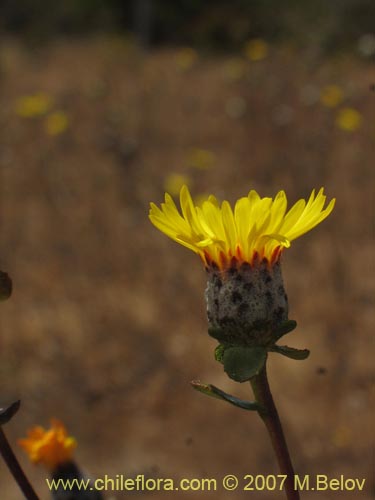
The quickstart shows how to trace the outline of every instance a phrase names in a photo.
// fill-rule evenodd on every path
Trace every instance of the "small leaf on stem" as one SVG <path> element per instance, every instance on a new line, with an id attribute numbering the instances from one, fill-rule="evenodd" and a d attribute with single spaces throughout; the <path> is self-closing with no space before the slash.
<path id="1" fill-rule="evenodd" d="M 192 381 L 191 383 L 192 387 L 202 393 L 215 398 L 223 400 L 233 405 L 242 409 L 253 411 L 258 411 L 261 409 L 259 404 L 256 402 L 251 402 L 242 400 L 225 392 L 218 388 L 210 384 L 203 384 L 198 381 Z"/>
<path id="2" fill-rule="evenodd" d="M 297 322 L 294 320 L 286 320 L 280 324 L 274 333 L 274 340 L 275 342 L 283 336 L 292 331 L 297 327 Z"/>
<path id="3" fill-rule="evenodd" d="M 256 375 L 257 375 L 264 365 L 267 357 L 267 349 L 261 346 L 253 347 L 244 347 L 234 346 L 226 349 L 223 356 L 224 369 L 230 378 L 238 382 L 244 382 L 249 380 Z"/>
<path id="4" fill-rule="evenodd" d="M 303 360 L 307 358 L 311 352 L 307 349 L 298 349 L 286 346 L 282 346 L 274 345 L 270 350 L 277 353 L 281 354 L 289 358 L 296 360 Z"/>

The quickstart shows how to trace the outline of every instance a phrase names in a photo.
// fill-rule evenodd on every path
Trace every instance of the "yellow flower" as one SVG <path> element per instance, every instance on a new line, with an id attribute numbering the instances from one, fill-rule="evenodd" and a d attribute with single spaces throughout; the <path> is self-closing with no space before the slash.
<path id="1" fill-rule="evenodd" d="M 165 201 L 160 208 L 151 202 L 149 218 L 158 229 L 177 242 L 198 254 L 206 266 L 225 269 L 234 264 L 246 262 L 251 264 L 264 259 L 271 265 L 277 262 L 284 248 L 288 248 L 293 240 L 312 229 L 327 217 L 334 208 L 335 198 L 324 208 L 326 198 L 322 187 L 316 196 L 314 189 L 307 203 L 302 199 L 296 202 L 291 209 L 287 212 L 287 199 L 284 191 L 280 191 L 274 198 L 262 198 L 252 189 L 247 196 L 241 198 L 237 201 L 233 210 L 228 201 L 223 201 L 221 206 L 212 194 L 201 206 L 194 206 L 188 188 L 183 186 L 180 193 L 180 202 L 182 214 L 180 214 L 171 196 L 166 192 Z"/>
<path id="2" fill-rule="evenodd" d="M 246 62 L 241 59 L 232 59 L 226 63 L 224 67 L 223 74 L 226 79 L 230 81 L 236 81 L 241 79 L 245 75 L 246 67 Z"/>
<path id="3" fill-rule="evenodd" d="M 179 50 L 179 52 L 177 53 L 175 61 L 177 66 L 180 70 L 185 71 L 191 68 L 197 60 L 198 56 L 197 52 L 193 49 L 188 47 Z"/>
<path id="4" fill-rule="evenodd" d="M 51 428 L 47 430 L 40 426 L 36 426 L 28 431 L 27 438 L 18 440 L 19 445 L 25 450 L 32 462 L 37 464 L 41 463 L 53 471 L 59 465 L 70 461 L 74 450 L 76 446 L 76 440 L 72 437 L 68 436 L 64 425 L 56 419 L 51 419 Z"/>
<path id="5" fill-rule="evenodd" d="M 357 130 L 361 125 L 362 121 L 362 117 L 360 113 L 356 110 L 352 108 L 343 108 L 338 114 L 336 118 L 336 125 L 341 129 L 350 132 Z"/>
<path id="6" fill-rule="evenodd" d="M 164 182 L 164 186 L 165 190 L 173 195 L 177 195 L 180 191 L 182 186 L 186 184 L 186 185 L 189 184 L 189 178 L 185 175 L 174 173 L 170 173 L 166 178 Z"/>
<path id="7" fill-rule="evenodd" d="M 351 429 L 348 427 L 344 425 L 340 425 L 335 429 L 333 434 L 332 437 L 332 441 L 334 445 L 340 448 L 347 447 L 345 446 L 351 445 L 350 444 L 352 440 L 352 436 Z"/>
<path id="8" fill-rule="evenodd" d="M 58 135 L 62 133 L 67 129 L 69 122 L 67 115 L 61 111 L 57 111 L 47 116 L 45 126 L 48 134 L 53 136 Z"/>
<path id="9" fill-rule="evenodd" d="M 48 112 L 52 105 L 52 100 L 47 94 L 43 93 L 39 93 L 34 95 L 20 97 L 16 102 L 16 107 L 15 111 L 20 117 L 30 118 L 43 115 Z"/>
<path id="10" fill-rule="evenodd" d="M 214 164 L 215 160 L 215 154 L 208 150 L 197 148 L 191 148 L 188 158 L 188 162 L 189 166 L 195 168 L 203 170 L 211 168 Z"/>
<path id="11" fill-rule="evenodd" d="M 268 43 L 263 40 L 258 38 L 249 41 L 245 46 L 245 54 L 249 60 L 254 61 L 258 61 L 263 59 L 267 57 L 268 51 Z"/>
<path id="12" fill-rule="evenodd" d="M 321 103 L 327 107 L 328 107 L 332 108 L 337 106 L 343 99 L 343 93 L 340 87 L 336 85 L 329 85 L 325 87 L 322 90 L 320 97 Z"/>

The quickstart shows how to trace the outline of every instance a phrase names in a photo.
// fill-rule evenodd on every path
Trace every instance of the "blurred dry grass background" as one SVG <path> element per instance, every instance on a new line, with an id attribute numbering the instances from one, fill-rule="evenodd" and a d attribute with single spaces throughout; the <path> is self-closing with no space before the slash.
<path id="1" fill-rule="evenodd" d="M 215 477 L 278 472 L 268 438 L 258 417 L 193 392 L 188 381 L 199 378 L 245 398 L 250 398 L 249 386 L 232 383 L 212 357 L 215 343 L 206 333 L 204 302 L 205 273 L 196 256 L 159 234 L 147 220 L 149 201 L 161 202 L 170 174 L 185 176 L 196 196 L 211 193 L 233 201 L 255 187 L 263 196 L 271 196 L 283 188 L 292 202 L 308 195 L 313 187 L 324 186 L 328 197 L 338 197 L 334 213 L 320 227 L 294 243 L 284 256 L 283 268 L 290 304 L 290 316 L 300 325 L 285 343 L 312 350 L 310 358 L 302 363 L 271 355 L 269 362 L 270 379 L 298 473 L 367 478 L 366 491 L 360 494 L 306 493 L 303 499 L 374 498 L 371 458 L 373 420 L 370 393 L 374 372 L 374 299 L 373 254 L 375 95 L 369 88 L 374 79 L 374 67 L 350 53 L 322 61 L 314 53 L 287 46 L 268 47 L 265 59 L 251 62 L 241 54 L 213 55 L 178 49 L 161 49 L 144 53 L 122 38 L 95 38 L 81 40 L 58 40 L 45 47 L 29 49 L 12 40 L 1 40 L 0 59 L 1 269 L 8 271 L 14 282 L 14 296 L 1 306 L 0 361 L 0 403 L 22 398 L 22 409 L 6 430 L 13 443 L 33 424 L 48 425 L 50 416 L 61 418 L 78 441 L 77 460 L 94 476 L 143 473 L 159 477 Z M 49 113 L 27 119 L 15 113 L 19 97 L 44 92 L 53 101 Z M 350 107 L 360 112 L 361 125 L 348 132 L 336 125 L 340 110 Z M 17 451 L 42 498 L 48 498 L 44 471 L 27 463 L 27 458 Z M 4 465 L 0 464 L 1 499 L 13 500 L 21 498 Z M 327 85 L 339 86 L 344 101 L 326 107 L 318 97 Z M 60 133 L 49 134 L 45 122 L 53 111 L 61 111 L 67 120 Z M 184 493 L 183 498 L 246 498 L 241 490 L 231 493 Z M 253 498 L 265 499 L 282 498 L 280 493 L 258 492 Z M 166 498 L 168 494 L 154 493 L 153 499 Z"/>

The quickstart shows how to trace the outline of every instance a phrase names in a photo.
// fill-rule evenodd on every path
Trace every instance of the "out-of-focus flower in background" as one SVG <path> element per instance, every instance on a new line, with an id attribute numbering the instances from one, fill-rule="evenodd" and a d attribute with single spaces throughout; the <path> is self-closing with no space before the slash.
<path id="1" fill-rule="evenodd" d="M 74 450 L 77 444 L 75 439 L 68 435 L 67 431 L 63 424 L 58 419 L 51 419 L 51 428 L 47 430 L 40 426 L 36 426 L 30 429 L 27 434 L 27 438 L 21 439 L 17 442 L 24 449 L 33 463 L 45 465 L 48 469 L 53 470 L 59 465 L 71 461 Z"/>
<path id="2" fill-rule="evenodd" d="M 186 175 L 175 173 L 171 173 L 165 178 L 164 185 L 164 190 L 170 193 L 174 196 L 178 194 L 179 194 L 180 191 L 183 185 L 190 185 L 190 178 Z"/>
<path id="3" fill-rule="evenodd" d="M 47 134 L 53 136 L 58 135 L 62 133 L 67 129 L 69 125 L 69 121 L 68 116 L 63 111 L 57 111 L 52 113 L 46 117 L 45 126 Z"/>
<path id="4" fill-rule="evenodd" d="M 362 122 L 362 116 L 356 109 L 347 107 L 349 108 L 344 108 L 339 111 L 336 117 L 336 123 L 337 127 L 345 131 L 352 132 L 356 130 L 361 126 Z"/>
<path id="5" fill-rule="evenodd" d="M 251 40 L 246 43 L 244 51 L 247 58 L 252 61 L 259 61 L 264 59 L 267 57 L 269 48 L 267 42 L 260 38 L 256 38 Z"/>
<path id="6" fill-rule="evenodd" d="M 342 89 L 337 85 L 326 85 L 322 90 L 320 96 L 320 102 L 325 106 L 330 108 L 334 108 L 342 102 L 344 95 Z"/>
<path id="7" fill-rule="evenodd" d="M 192 148 L 189 152 L 187 160 L 188 164 L 190 167 L 203 170 L 208 169 L 213 167 L 215 162 L 215 154 L 211 151 L 205 149 L 197 148 Z"/>
<path id="8" fill-rule="evenodd" d="M 352 435 L 351 431 L 349 427 L 344 425 L 339 425 L 335 430 L 332 436 L 332 442 L 336 447 L 341 448 L 347 447 L 351 442 L 352 440 Z"/>
<path id="9" fill-rule="evenodd" d="M 191 68 L 198 59 L 198 55 L 197 51 L 192 48 L 187 47 L 185 48 L 180 49 L 176 55 L 175 61 L 177 66 L 179 70 L 184 71 L 185 71 Z"/>
<path id="10" fill-rule="evenodd" d="M 226 80 L 231 81 L 237 81 L 243 78 L 245 74 L 247 65 L 245 61 L 239 58 L 235 58 L 230 60 L 226 62 L 223 68 L 223 76 Z"/>
<path id="11" fill-rule="evenodd" d="M 25 118 L 33 118 L 47 115 L 45 118 L 44 125 L 46 133 L 52 136 L 58 135 L 64 132 L 69 127 L 69 119 L 66 113 L 58 110 L 51 112 L 53 101 L 52 97 L 42 92 L 28 96 L 23 96 L 17 99 L 15 105 L 15 111 L 18 116 Z"/>
<path id="12" fill-rule="evenodd" d="M 50 429 L 46 429 L 40 426 L 35 426 L 28 431 L 26 438 L 18 440 L 18 444 L 25 450 L 31 461 L 35 464 L 42 464 L 48 469 L 51 480 L 51 484 L 55 484 L 56 488 L 51 489 L 52 500 L 66 500 L 70 499 L 79 500 L 103 500 L 101 493 L 95 489 L 95 484 L 83 474 L 73 458 L 73 452 L 77 445 L 75 438 L 69 436 L 67 431 L 62 422 L 56 419 L 51 419 L 51 425 Z M 80 484 L 86 483 L 86 488 L 81 489 Z M 68 481 L 70 481 L 69 491 L 67 488 Z"/>
<path id="13" fill-rule="evenodd" d="M 15 111 L 17 115 L 26 118 L 31 118 L 40 116 L 44 115 L 51 109 L 52 103 L 52 98 L 45 93 L 41 92 L 36 94 L 28 96 L 23 96 L 17 99 L 15 105 Z"/>

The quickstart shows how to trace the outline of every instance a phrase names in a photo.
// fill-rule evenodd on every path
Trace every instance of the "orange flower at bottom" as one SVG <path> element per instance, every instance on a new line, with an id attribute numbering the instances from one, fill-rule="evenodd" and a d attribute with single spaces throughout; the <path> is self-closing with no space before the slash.
<path id="1" fill-rule="evenodd" d="M 51 419 L 51 428 L 47 430 L 40 426 L 36 426 L 29 430 L 27 434 L 27 438 L 21 439 L 17 442 L 26 452 L 32 462 L 37 464 L 41 463 L 51 470 L 53 470 L 59 465 L 70 461 L 74 450 L 77 444 L 75 439 L 67 434 L 67 431 L 62 422 L 56 419 Z"/>

